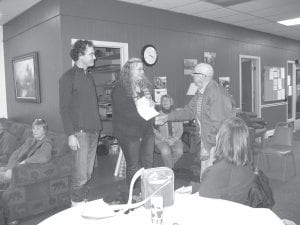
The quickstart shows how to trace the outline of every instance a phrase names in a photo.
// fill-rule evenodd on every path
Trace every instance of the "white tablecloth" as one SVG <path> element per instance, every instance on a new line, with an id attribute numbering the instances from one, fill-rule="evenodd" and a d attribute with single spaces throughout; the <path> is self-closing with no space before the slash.
<path id="1" fill-rule="evenodd" d="M 229 225 L 284 225 L 280 218 L 275 215 L 270 209 L 256 209 L 236 203 L 224 200 L 205 198 L 201 197 L 197 194 L 192 195 L 188 194 L 175 194 L 175 203 L 173 206 L 164 208 L 163 223 L 165 225 L 172 225 L 177 223 L 179 225 Z M 129 214 L 122 214 L 112 217 L 104 219 L 87 219 L 82 217 L 82 213 L 90 212 L 91 215 L 99 215 L 104 202 L 100 199 L 86 203 L 86 204 L 64 210 L 42 221 L 39 225 L 58 225 L 62 224 L 83 225 L 110 225 L 114 224 L 119 225 L 123 224 L 136 225 L 151 225 L 151 211 L 142 207 L 130 212 Z"/>

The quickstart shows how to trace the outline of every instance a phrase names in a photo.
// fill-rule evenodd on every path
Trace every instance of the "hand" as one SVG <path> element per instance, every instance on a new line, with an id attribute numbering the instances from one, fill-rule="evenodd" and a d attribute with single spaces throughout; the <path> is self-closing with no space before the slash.
<path id="1" fill-rule="evenodd" d="M 21 164 L 19 165 L 25 164 L 25 160 L 22 161 L 18 163 Z"/>
<path id="2" fill-rule="evenodd" d="M 155 124 L 160 126 L 164 124 L 168 121 L 168 116 L 169 115 L 161 114 L 155 117 Z"/>
<path id="3" fill-rule="evenodd" d="M 79 142 L 76 136 L 74 135 L 70 135 L 68 139 L 68 143 L 70 147 L 73 151 L 77 151 L 80 146 Z"/>
<path id="4" fill-rule="evenodd" d="M 210 156 L 210 152 L 203 148 L 204 149 L 200 149 L 202 150 L 198 153 L 198 159 L 199 157 L 200 161 L 204 161 L 208 160 Z"/>
<path id="5" fill-rule="evenodd" d="M 12 176 L 12 169 L 9 169 L 5 172 L 4 177 L 4 181 L 6 182 L 11 180 Z"/>
<path id="6" fill-rule="evenodd" d="M 167 139 L 166 138 L 166 142 L 171 146 L 173 146 L 175 144 L 176 140 L 175 138 L 171 137 Z"/>

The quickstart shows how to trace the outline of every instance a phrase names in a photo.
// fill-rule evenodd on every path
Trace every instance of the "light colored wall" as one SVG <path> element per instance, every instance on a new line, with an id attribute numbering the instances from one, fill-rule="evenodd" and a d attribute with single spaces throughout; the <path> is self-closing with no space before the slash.
<path id="1" fill-rule="evenodd" d="M 7 118 L 7 107 L 6 94 L 5 75 L 4 57 L 3 38 L 3 28 L 4 27 L 0 26 L 0 118 L 5 117 Z"/>

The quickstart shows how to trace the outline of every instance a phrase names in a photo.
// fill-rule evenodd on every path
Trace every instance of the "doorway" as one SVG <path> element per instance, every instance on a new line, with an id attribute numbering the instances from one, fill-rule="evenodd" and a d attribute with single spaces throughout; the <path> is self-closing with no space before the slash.
<path id="1" fill-rule="evenodd" d="M 112 123 L 111 125 L 112 115 L 111 92 L 114 86 L 115 82 L 118 78 L 122 67 L 128 59 L 128 43 L 110 42 L 103 41 L 91 40 L 94 46 L 96 59 L 94 66 L 90 68 L 90 70 L 94 79 L 98 100 L 99 113 L 102 120 L 103 129 L 101 133 L 103 135 L 112 136 Z M 79 39 L 71 39 L 71 44 L 73 44 Z"/>
<path id="2" fill-rule="evenodd" d="M 261 115 L 261 75 L 260 57 L 244 55 L 239 55 L 239 67 L 240 89 L 240 111 L 255 112 L 259 118 Z"/>

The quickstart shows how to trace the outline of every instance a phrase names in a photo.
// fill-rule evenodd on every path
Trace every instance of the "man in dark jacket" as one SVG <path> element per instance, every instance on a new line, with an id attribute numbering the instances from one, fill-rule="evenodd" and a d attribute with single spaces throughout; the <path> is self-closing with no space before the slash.
<path id="1" fill-rule="evenodd" d="M 99 133 L 102 129 L 102 125 L 98 111 L 97 96 L 94 81 L 92 76 L 88 70 L 88 67 L 94 66 L 95 54 L 92 42 L 84 40 L 77 40 L 74 44 L 71 50 L 70 55 L 72 59 L 75 63 L 73 67 L 63 74 L 59 82 L 60 112 L 65 132 L 68 137 L 68 143 L 70 147 L 75 153 L 75 164 L 72 182 L 72 193 L 71 197 L 73 206 L 84 201 L 87 193 L 86 183 L 91 177 L 93 170 Z"/>

